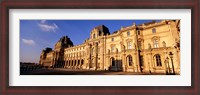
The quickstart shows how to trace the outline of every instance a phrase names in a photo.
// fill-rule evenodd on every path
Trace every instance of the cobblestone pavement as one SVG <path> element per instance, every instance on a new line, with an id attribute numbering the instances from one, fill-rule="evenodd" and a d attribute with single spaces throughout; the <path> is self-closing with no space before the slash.
<path id="1" fill-rule="evenodd" d="M 41 69 L 34 71 L 28 71 L 20 72 L 20 75 L 163 75 L 165 74 L 153 73 L 149 73 L 133 72 L 123 72 L 107 71 L 101 71 L 89 70 L 73 69 L 57 68 L 50 68 L 48 69 Z"/>

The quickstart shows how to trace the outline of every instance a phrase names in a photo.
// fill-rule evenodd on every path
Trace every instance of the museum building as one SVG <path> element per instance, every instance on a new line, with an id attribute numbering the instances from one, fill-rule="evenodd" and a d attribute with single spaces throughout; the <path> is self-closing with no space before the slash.
<path id="1" fill-rule="evenodd" d="M 85 40 L 82 44 L 73 46 L 73 43 L 67 35 L 63 37 L 55 44 L 54 49 L 48 48 L 44 49 L 41 54 L 39 64 L 47 67 L 58 68 L 65 68 L 73 70 L 76 69 L 99 70 L 119 71 L 130 72 L 158 73 L 165 73 L 180 74 L 180 20 L 163 20 L 158 22 L 154 21 L 137 25 L 134 22 L 132 25 L 125 27 L 121 27 L 121 29 L 110 34 L 109 30 L 106 26 L 102 25 L 96 27 L 91 30 L 89 38 Z"/>

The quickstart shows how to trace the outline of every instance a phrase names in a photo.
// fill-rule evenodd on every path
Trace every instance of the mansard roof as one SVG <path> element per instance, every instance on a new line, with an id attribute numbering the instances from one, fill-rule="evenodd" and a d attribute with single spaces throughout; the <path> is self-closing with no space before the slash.
<path id="1" fill-rule="evenodd" d="M 41 52 L 48 53 L 53 50 L 51 49 L 53 48 L 46 47 L 48 48 L 43 49 L 43 51 Z"/>
<path id="2" fill-rule="evenodd" d="M 109 30 L 105 25 L 101 25 L 94 28 L 100 31 L 99 32 L 103 33 L 105 35 L 110 34 Z"/>
<path id="3" fill-rule="evenodd" d="M 57 45 L 59 42 L 61 46 L 68 47 L 74 46 L 73 45 L 73 43 L 68 36 L 64 36 L 60 38 L 60 40 L 56 43 L 56 48 L 58 46 L 60 46 L 58 45 Z"/>

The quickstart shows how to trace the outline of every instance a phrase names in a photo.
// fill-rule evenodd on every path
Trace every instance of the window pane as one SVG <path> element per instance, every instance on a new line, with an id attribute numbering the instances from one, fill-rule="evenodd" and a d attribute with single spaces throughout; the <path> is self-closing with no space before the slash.
<path id="1" fill-rule="evenodd" d="M 128 36 L 130 36 L 130 32 L 128 30 L 127 35 Z"/>
<path id="2" fill-rule="evenodd" d="M 152 30 L 152 33 L 156 33 L 156 29 L 154 27 Z"/>
<path id="3" fill-rule="evenodd" d="M 158 48 L 159 47 L 158 44 L 158 40 L 156 38 L 154 41 L 154 48 Z"/>
<path id="4" fill-rule="evenodd" d="M 140 35 L 140 31 L 138 31 L 138 35 Z"/>
<path id="5" fill-rule="evenodd" d="M 129 66 L 132 66 L 133 65 L 132 60 L 132 56 L 129 55 L 127 58 L 127 59 Z"/>
<path id="6" fill-rule="evenodd" d="M 156 60 L 157 66 L 162 66 L 161 61 L 160 55 L 156 55 Z"/>
<path id="7" fill-rule="evenodd" d="M 132 43 L 131 42 L 127 42 L 127 46 L 129 47 L 126 48 L 131 49 L 132 49 L 132 44 L 131 46 Z"/>
<path id="8" fill-rule="evenodd" d="M 115 47 L 113 45 L 111 48 L 111 52 L 114 52 Z"/>
<path id="9" fill-rule="evenodd" d="M 114 41 L 114 38 L 112 38 L 111 41 Z"/>

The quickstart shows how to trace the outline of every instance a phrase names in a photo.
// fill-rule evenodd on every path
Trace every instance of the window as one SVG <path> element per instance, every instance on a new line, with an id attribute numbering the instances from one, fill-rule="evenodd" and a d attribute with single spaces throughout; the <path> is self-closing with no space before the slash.
<path id="1" fill-rule="evenodd" d="M 112 56 L 111 61 L 111 65 L 114 66 L 115 66 L 115 60 Z"/>
<path id="2" fill-rule="evenodd" d="M 154 27 L 152 30 L 152 33 L 156 33 L 156 29 Z"/>
<path id="3" fill-rule="evenodd" d="M 112 38 L 111 40 L 113 43 L 114 39 L 114 38 Z"/>
<path id="4" fill-rule="evenodd" d="M 138 31 L 138 35 L 140 35 L 140 31 Z"/>
<path id="5" fill-rule="evenodd" d="M 127 36 L 130 36 L 130 31 L 128 31 L 127 34 Z"/>
<path id="6" fill-rule="evenodd" d="M 138 41 L 138 47 L 140 51 L 142 48 L 142 42 L 140 41 Z"/>
<path id="7" fill-rule="evenodd" d="M 111 46 L 111 52 L 114 52 L 115 48 L 115 46 Z"/>
<path id="8" fill-rule="evenodd" d="M 154 41 L 153 39 L 154 48 L 158 48 L 159 47 L 158 43 L 159 45 L 158 40 L 159 39 L 155 39 Z"/>
<path id="9" fill-rule="evenodd" d="M 93 34 L 93 39 L 95 39 L 95 34 Z"/>
<path id="10" fill-rule="evenodd" d="M 161 61 L 160 55 L 158 53 L 156 56 L 155 54 L 156 62 L 157 66 L 162 66 Z"/>
<path id="11" fill-rule="evenodd" d="M 128 54 L 127 59 L 129 66 L 133 66 L 132 57 L 133 56 L 129 55 Z"/>
<path id="12" fill-rule="evenodd" d="M 132 49 L 132 42 L 130 41 L 128 42 L 127 43 L 127 49 Z"/>

